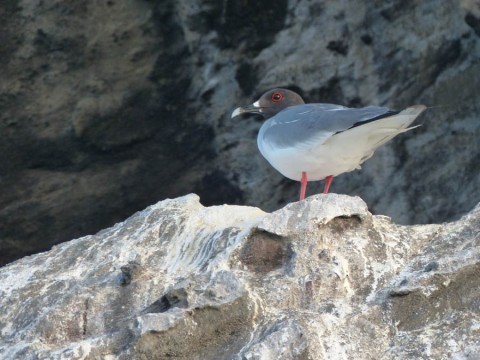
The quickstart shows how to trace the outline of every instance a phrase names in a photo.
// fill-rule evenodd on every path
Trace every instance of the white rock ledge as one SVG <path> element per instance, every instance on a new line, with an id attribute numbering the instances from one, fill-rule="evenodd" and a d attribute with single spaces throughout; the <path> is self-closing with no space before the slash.
<path id="1" fill-rule="evenodd" d="M 0 359 L 381 359 L 475 359 L 480 351 L 480 205 L 459 221 L 442 225 L 398 226 L 383 216 L 372 216 L 361 198 L 330 194 L 314 196 L 269 214 L 257 208 L 227 205 L 204 208 L 195 194 L 162 201 L 99 233 L 55 246 L 51 251 L 24 258 L 0 269 Z"/>

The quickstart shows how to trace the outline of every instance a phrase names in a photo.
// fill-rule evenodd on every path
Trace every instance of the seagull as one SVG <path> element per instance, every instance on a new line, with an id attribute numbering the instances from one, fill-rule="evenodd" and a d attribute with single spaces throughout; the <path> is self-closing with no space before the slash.
<path id="1" fill-rule="evenodd" d="M 386 107 L 369 106 L 362 108 L 349 108 L 341 105 L 318 103 L 305 103 L 301 96 L 289 89 L 277 88 L 265 93 L 251 105 L 236 108 L 230 117 L 234 118 L 245 113 L 261 114 L 266 120 L 259 130 L 257 140 L 258 148 L 266 160 L 285 177 L 301 182 L 300 200 L 304 200 L 308 181 L 317 181 L 325 179 L 324 195 L 328 193 L 333 177 L 361 168 L 360 165 L 371 157 L 378 148 L 399 134 L 415 128 L 409 126 L 427 107 L 423 105 L 413 105 L 401 111 L 392 110 Z"/>

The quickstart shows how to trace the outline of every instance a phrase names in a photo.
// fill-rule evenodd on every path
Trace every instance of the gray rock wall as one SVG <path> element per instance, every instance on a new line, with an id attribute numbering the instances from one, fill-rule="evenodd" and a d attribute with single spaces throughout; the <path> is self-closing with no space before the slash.
<path id="1" fill-rule="evenodd" d="M 229 120 L 232 108 L 250 102 L 272 86 L 288 86 L 302 93 L 308 101 L 331 102 L 352 106 L 375 104 L 399 108 L 416 102 L 432 106 L 418 121 L 423 126 L 383 147 L 360 171 L 338 177 L 333 183 L 332 192 L 361 195 L 374 213 L 390 215 L 399 223 L 426 223 L 457 219 L 478 203 L 480 152 L 478 146 L 480 110 L 478 106 L 480 9 L 478 1 L 446 2 L 430 1 L 291 1 L 261 2 L 161 1 L 100 2 L 86 0 L 79 4 L 54 0 L 46 2 L 3 1 L 0 11 L 0 163 L 0 265 L 31 252 L 48 249 L 52 244 L 98 231 L 159 200 L 196 191 L 205 205 L 228 203 L 254 205 L 271 212 L 298 198 L 298 184 L 282 178 L 258 153 L 255 139 L 260 123 L 254 119 Z M 310 186 L 309 194 L 321 192 L 322 183 Z"/>
<path id="2" fill-rule="evenodd" d="M 203 207 L 195 194 L 160 202 L 99 233 L 55 246 L 51 251 L 24 258 L 0 269 L 0 341 L 0 359 L 228 359 L 257 360 L 310 359 L 477 359 L 480 351 L 480 262 L 480 206 L 458 221 L 441 225 L 400 226 L 384 216 L 372 216 L 361 198 L 330 194 L 311 197 L 305 201 L 293 203 L 271 214 L 257 208 L 227 205 Z"/>

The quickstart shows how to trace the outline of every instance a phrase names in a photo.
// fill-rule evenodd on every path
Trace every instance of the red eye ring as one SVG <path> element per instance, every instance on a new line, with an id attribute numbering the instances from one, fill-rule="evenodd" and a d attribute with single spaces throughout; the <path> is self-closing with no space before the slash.
<path id="1" fill-rule="evenodd" d="M 274 92 L 271 97 L 271 100 L 276 103 L 280 102 L 283 98 L 283 94 L 279 92 Z"/>

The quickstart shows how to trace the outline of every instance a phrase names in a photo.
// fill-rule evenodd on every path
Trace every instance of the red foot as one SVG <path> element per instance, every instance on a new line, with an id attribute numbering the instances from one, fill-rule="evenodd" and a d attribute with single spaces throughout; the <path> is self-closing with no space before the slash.
<path id="1" fill-rule="evenodd" d="M 333 177 L 331 176 L 327 176 L 325 179 L 324 195 L 325 194 L 327 194 L 329 190 L 331 183 L 333 179 Z"/>
<path id="2" fill-rule="evenodd" d="M 306 172 L 302 172 L 301 185 L 300 196 L 300 200 L 304 200 L 305 199 L 307 183 L 307 176 Z"/>

